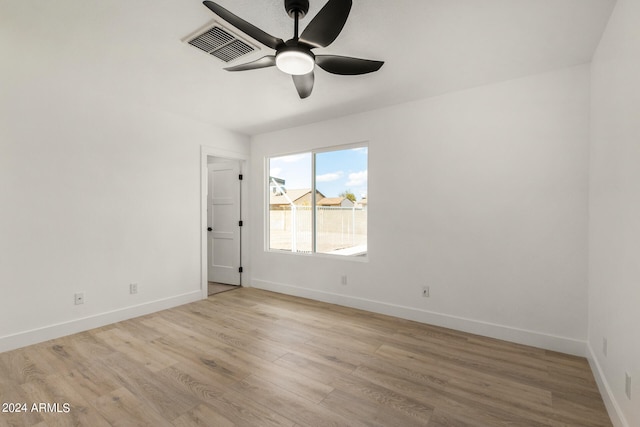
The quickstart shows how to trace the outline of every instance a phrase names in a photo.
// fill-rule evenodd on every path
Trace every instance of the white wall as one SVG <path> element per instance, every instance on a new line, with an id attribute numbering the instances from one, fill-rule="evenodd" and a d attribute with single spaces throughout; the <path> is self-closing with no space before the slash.
<path id="1" fill-rule="evenodd" d="M 298 128 L 256 136 L 252 140 L 252 201 L 264 203 L 264 157 L 331 145 L 369 141 L 369 258 L 368 263 L 264 252 L 264 210 L 253 208 L 252 282 L 254 286 L 349 305 L 577 354 L 584 354 L 587 334 L 587 196 L 589 85 L 588 65 L 478 88 Z M 431 286 L 431 299 L 420 297 L 423 284 Z M 348 275 L 348 286 L 340 285 L 340 275 Z"/>
<path id="2" fill-rule="evenodd" d="M 5 78 L 0 105 L 0 351 L 201 298 L 200 146 L 207 145 L 246 155 L 250 152 L 248 138 L 159 111 L 151 111 L 127 103 L 127 99 L 99 95 L 86 86 L 62 80 L 59 84 L 45 76 L 26 80 L 16 69 Z M 85 305 L 74 306 L 75 292 L 85 292 Z M 138 295 L 129 295 L 129 285 L 138 282 Z"/>
<path id="3" fill-rule="evenodd" d="M 602 391 L 616 425 L 640 426 L 640 302 L 640 25 L 640 3 L 636 0 L 619 0 L 593 60 L 592 67 L 591 149 L 590 180 L 589 339 L 592 361 L 598 373 Z M 632 375 L 632 401 L 625 396 L 625 371 Z M 603 353 L 603 337 L 608 339 L 607 357 Z"/>

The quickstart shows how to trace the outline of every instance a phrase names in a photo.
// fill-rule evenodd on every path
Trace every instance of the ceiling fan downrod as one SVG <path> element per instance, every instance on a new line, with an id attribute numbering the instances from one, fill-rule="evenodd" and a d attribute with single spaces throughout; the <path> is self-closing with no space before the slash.
<path id="1" fill-rule="evenodd" d="M 299 38 L 299 20 L 303 18 L 307 14 L 309 7 L 309 0 L 285 0 L 285 8 L 288 14 L 294 21 L 294 36 L 293 40 L 297 41 Z"/>

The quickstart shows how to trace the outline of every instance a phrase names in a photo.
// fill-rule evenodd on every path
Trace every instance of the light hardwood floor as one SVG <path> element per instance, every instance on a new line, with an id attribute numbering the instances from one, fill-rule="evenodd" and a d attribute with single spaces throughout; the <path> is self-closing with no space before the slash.
<path id="1" fill-rule="evenodd" d="M 240 288 L 240 286 L 236 286 L 232 285 L 218 283 L 212 282 L 208 282 L 208 294 L 209 296 L 223 292 L 225 292 L 231 290 L 235 290 Z"/>
<path id="2" fill-rule="evenodd" d="M 246 288 L 229 291 L 199 302 L 14 351 L 0 354 L 0 402 L 61 404 L 59 413 L 0 413 L 0 426 L 109 426 L 145 425 L 156 426 L 415 426 L 611 426 L 588 364 L 585 359 L 342 307 Z M 70 404 L 70 412 L 64 413 L 64 402 Z"/>

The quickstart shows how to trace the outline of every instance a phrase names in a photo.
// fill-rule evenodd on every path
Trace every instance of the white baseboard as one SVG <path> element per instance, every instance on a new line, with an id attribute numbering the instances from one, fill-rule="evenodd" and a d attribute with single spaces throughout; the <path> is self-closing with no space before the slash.
<path id="1" fill-rule="evenodd" d="M 202 292 L 198 290 L 192 292 L 124 308 L 56 324 L 0 337 L 0 352 L 7 351 L 92 329 L 125 320 L 156 312 L 162 310 L 197 301 L 202 299 Z"/>
<path id="2" fill-rule="evenodd" d="M 289 285 L 254 279 L 251 285 L 256 288 L 350 307 L 452 329 L 526 345 L 583 357 L 587 357 L 586 341 L 584 341 L 501 325 L 424 310 L 372 300 Z"/>
<path id="3" fill-rule="evenodd" d="M 598 386 L 598 388 L 602 397 L 612 422 L 615 427 L 630 427 L 623 414 L 623 413 L 614 396 L 607 380 L 590 343 L 587 344 L 588 353 L 587 357 L 592 371 Z"/>

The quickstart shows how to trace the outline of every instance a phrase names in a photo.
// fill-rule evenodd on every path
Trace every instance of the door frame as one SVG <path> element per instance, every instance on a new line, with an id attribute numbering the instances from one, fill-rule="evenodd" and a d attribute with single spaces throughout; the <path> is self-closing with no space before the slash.
<path id="1" fill-rule="evenodd" d="M 201 192 L 200 215 L 201 219 L 200 224 L 201 248 L 201 285 L 202 299 L 208 298 L 208 273 L 207 222 L 207 198 L 208 176 L 208 157 L 216 157 L 239 162 L 240 167 L 240 171 L 244 179 L 240 181 L 241 195 L 240 214 L 243 218 L 248 210 L 246 195 L 249 193 L 246 191 L 247 179 L 246 166 L 249 159 L 249 155 L 202 145 L 201 148 L 201 171 L 200 175 L 201 181 L 200 186 Z M 244 261 L 248 239 L 247 227 L 245 225 L 242 230 L 240 243 L 241 247 L 241 264 L 245 264 Z M 243 284 L 248 281 L 243 280 Z"/>

